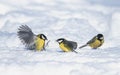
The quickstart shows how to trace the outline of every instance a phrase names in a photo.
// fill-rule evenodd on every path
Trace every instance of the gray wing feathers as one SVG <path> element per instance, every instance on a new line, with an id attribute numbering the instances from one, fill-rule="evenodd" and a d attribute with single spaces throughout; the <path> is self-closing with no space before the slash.
<path id="1" fill-rule="evenodd" d="M 69 42 L 66 42 L 69 47 L 73 50 L 75 50 L 77 47 L 77 43 L 72 41 L 67 41 Z"/>
<path id="2" fill-rule="evenodd" d="M 97 36 L 93 37 L 92 39 L 87 42 L 87 44 L 89 44 L 95 41 L 96 37 Z"/>
<path id="3" fill-rule="evenodd" d="M 73 47 L 73 49 L 74 51 L 77 47 L 77 43 L 75 42 L 70 41 Z"/>
<path id="4" fill-rule="evenodd" d="M 96 37 L 97 36 L 94 37 L 85 44 L 79 47 L 80 50 L 82 48 L 85 47 L 91 43 L 93 43 L 95 41 Z"/>
<path id="5" fill-rule="evenodd" d="M 30 47 L 34 46 L 34 40 L 35 36 L 31 29 L 26 25 L 23 25 L 18 28 L 18 33 L 17 31 L 18 35 L 18 36 L 22 42 L 24 44 L 30 48 Z"/>
<path id="6" fill-rule="evenodd" d="M 71 51 L 76 52 L 74 53 L 79 53 L 74 50 L 77 48 L 77 43 L 72 41 L 69 41 L 67 42 L 69 47 L 70 47 Z"/>

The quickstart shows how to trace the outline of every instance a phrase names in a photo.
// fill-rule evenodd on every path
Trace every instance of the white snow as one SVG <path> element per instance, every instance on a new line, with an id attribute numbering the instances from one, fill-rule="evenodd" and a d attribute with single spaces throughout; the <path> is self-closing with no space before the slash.
<path id="1" fill-rule="evenodd" d="M 120 19 L 120 2 L 116 0 L 19 0 L 21 1 L 15 0 L 0 0 L 0 11 L 1 9 L 0 16 L 0 75 L 120 75 L 120 27 L 119 23 Z M 49 45 L 46 49 L 48 50 L 42 52 L 30 51 L 25 49 L 23 44 L 21 43 L 16 34 L 17 34 L 17 28 L 21 25 L 25 24 L 28 25 L 31 28 L 35 34 L 42 33 L 46 35 L 50 41 Z M 105 42 L 102 47 L 96 50 L 94 50 L 89 47 L 84 48 L 80 50 L 79 49 L 75 50 L 80 53 L 77 54 L 72 52 L 66 53 L 62 52 L 58 45 L 59 44 L 54 41 L 57 39 L 63 37 L 70 40 L 76 41 L 78 44 L 78 46 L 82 45 L 85 43 L 98 33 L 100 33 L 104 34 L 105 38 Z"/>

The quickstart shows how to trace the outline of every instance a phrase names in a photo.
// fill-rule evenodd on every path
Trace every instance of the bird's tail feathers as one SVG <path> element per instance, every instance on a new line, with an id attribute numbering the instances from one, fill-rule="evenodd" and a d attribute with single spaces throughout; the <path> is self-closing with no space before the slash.
<path id="1" fill-rule="evenodd" d="M 87 44 L 80 46 L 79 49 L 80 49 L 87 46 L 89 44 Z"/>

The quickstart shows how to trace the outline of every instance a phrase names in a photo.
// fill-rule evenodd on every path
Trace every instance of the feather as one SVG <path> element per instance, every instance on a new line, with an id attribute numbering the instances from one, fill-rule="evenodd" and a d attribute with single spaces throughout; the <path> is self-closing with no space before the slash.
<path id="1" fill-rule="evenodd" d="M 35 43 L 34 41 L 36 37 L 36 36 L 32 31 L 27 25 L 21 25 L 18 29 L 18 30 L 17 34 L 20 39 L 24 45 L 25 44 L 29 49 L 34 49 L 35 45 L 34 47 Z"/>

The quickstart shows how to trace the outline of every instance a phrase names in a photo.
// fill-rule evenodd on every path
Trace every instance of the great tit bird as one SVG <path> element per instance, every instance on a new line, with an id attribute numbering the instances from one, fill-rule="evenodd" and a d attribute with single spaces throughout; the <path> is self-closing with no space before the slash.
<path id="1" fill-rule="evenodd" d="M 63 38 L 62 38 L 55 40 L 59 43 L 59 47 L 65 52 L 70 52 L 71 51 L 77 53 L 75 50 L 77 47 L 77 43 L 72 41 L 69 41 Z"/>
<path id="2" fill-rule="evenodd" d="M 102 34 L 98 34 L 90 40 L 84 45 L 78 48 L 80 49 L 84 47 L 89 46 L 94 49 L 96 49 L 101 46 L 103 45 L 104 41 L 104 36 Z"/>
<path id="3" fill-rule="evenodd" d="M 47 37 L 43 34 L 41 34 L 35 35 L 30 28 L 26 25 L 21 25 L 18 29 L 18 33 L 17 31 L 18 35 L 18 36 L 23 44 L 24 44 L 27 49 L 40 51 L 45 50 L 45 42 L 47 39 Z"/>

